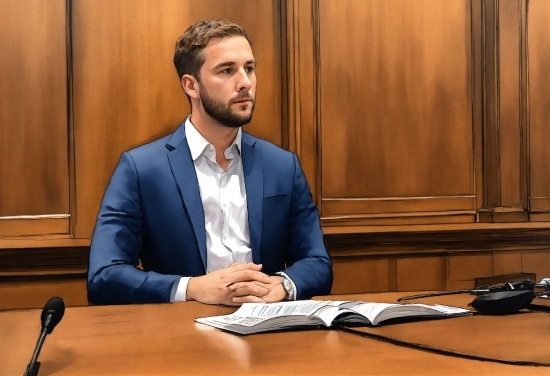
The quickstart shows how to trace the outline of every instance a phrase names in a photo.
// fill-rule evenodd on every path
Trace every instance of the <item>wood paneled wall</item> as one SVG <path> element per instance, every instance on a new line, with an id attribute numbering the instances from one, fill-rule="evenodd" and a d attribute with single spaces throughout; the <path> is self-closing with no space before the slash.
<path id="1" fill-rule="evenodd" d="M 368 224 L 456 222 L 475 221 L 474 130 L 471 78 L 472 55 L 471 14 L 467 1 L 367 1 L 347 0 L 338 2 L 319 2 L 319 70 L 318 83 L 320 87 L 318 102 L 319 110 L 321 213 L 326 223 L 346 217 L 349 222 Z M 358 25 L 351 33 L 341 34 L 342 25 Z"/>
<path id="2" fill-rule="evenodd" d="M 476 278 L 501 274 L 532 273 L 542 276 L 549 273 L 547 208 L 541 206 L 548 195 L 545 170 L 540 161 L 546 153 L 543 148 L 548 119 L 541 115 L 536 137 L 531 113 L 547 112 L 548 78 L 537 75 L 537 102 L 533 102 L 533 74 L 549 62 L 545 17 L 549 16 L 547 3 L 518 0 L 460 0 L 438 1 L 361 0 L 325 1 L 289 1 L 290 26 L 287 30 L 298 54 L 292 55 L 290 69 L 296 75 L 309 69 L 310 73 L 300 78 L 291 121 L 298 118 L 295 142 L 309 179 L 315 182 L 315 191 L 328 247 L 335 262 L 335 292 L 374 291 L 473 287 Z M 536 196 L 532 179 L 540 179 Z M 542 59 L 534 67 L 531 59 Z"/>
<path id="3" fill-rule="evenodd" d="M 326 243 L 335 264 L 334 293 L 473 287 L 475 278 L 523 272 L 550 277 L 550 175 L 545 172 L 550 159 L 546 146 L 550 138 L 549 32 L 550 3 L 545 0 L 263 0 L 245 2 L 237 0 L 47 0 L 0 0 L 1 94 L 0 209 L 0 296 L 9 284 L 18 283 L 27 276 L 36 284 L 38 276 L 51 282 L 49 292 L 78 283 L 82 291 L 89 243 L 102 195 L 121 152 L 172 131 L 188 115 L 189 107 L 172 64 L 174 42 L 189 24 L 204 18 L 228 18 L 243 25 L 251 37 L 258 64 L 258 100 L 253 121 L 245 130 L 298 153 L 321 214 Z M 72 294 L 73 304 L 85 304 L 85 295 Z M 65 261 L 57 265 L 56 256 Z"/>
<path id="4" fill-rule="evenodd" d="M 543 0 L 531 0 L 529 4 L 528 21 L 528 36 L 526 40 L 528 52 L 528 66 L 529 84 L 525 100 L 528 112 L 529 128 L 529 186 L 530 190 L 529 199 L 529 204 L 532 216 L 536 220 L 546 221 L 550 220 L 550 176 L 547 172 L 550 165 L 550 153 L 548 153 L 548 146 L 550 142 L 550 128 L 549 124 L 550 114 L 550 78 L 548 74 L 548 67 L 550 63 L 550 48 L 548 40 L 550 33 L 550 26 L 547 19 L 550 14 L 550 3 Z"/>
<path id="5" fill-rule="evenodd" d="M 69 233 L 69 176 L 68 151 L 69 146 L 67 116 L 66 16 L 65 0 L 20 1 L 0 0 L 0 50 L 2 55 L 0 61 L 0 237 L 20 236 L 42 234 Z"/>

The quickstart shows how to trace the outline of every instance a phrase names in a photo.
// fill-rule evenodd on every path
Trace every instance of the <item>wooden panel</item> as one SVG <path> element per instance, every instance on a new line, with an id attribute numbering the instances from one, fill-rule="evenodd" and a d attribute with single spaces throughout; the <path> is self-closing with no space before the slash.
<path id="1" fill-rule="evenodd" d="M 527 64 L 525 43 L 526 31 L 526 2 L 522 0 L 507 0 L 499 2 L 487 1 L 483 2 L 483 56 L 484 62 L 483 81 L 484 95 L 483 99 L 484 111 L 483 134 L 483 186 L 484 198 L 479 220 L 483 222 L 519 222 L 528 220 L 527 208 L 528 166 L 527 160 L 528 128 L 527 99 Z"/>
<path id="2" fill-rule="evenodd" d="M 550 278 L 550 249 L 547 248 L 543 250 L 537 251 L 522 251 L 522 272 L 531 273 L 535 273 L 538 279 L 546 278 Z"/>
<path id="3" fill-rule="evenodd" d="M 77 244 L 84 242 L 66 238 L 67 239 L 47 240 L 33 240 L 27 239 L 23 241 L 7 240 L 0 242 L 0 309 L 29 308 L 42 308 L 47 300 L 53 296 L 61 296 L 69 306 L 80 305 L 87 305 L 86 278 L 86 272 L 88 264 L 89 244 Z M 19 244 L 26 243 L 26 248 L 5 249 L 10 241 Z M 47 246 L 53 242 L 60 244 L 66 243 L 63 246 Z"/>
<path id="4" fill-rule="evenodd" d="M 356 198 L 358 199 L 342 199 L 344 198 L 333 199 L 327 198 L 322 200 L 323 215 L 330 216 L 336 216 L 350 214 L 372 213 L 372 214 L 427 211 L 459 211 L 465 208 L 474 208 L 474 196 L 452 197 L 446 197 L 410 197 L 406 198 L 390 197 L 378 199 Z"/>
<path id="5" fill-rule="evenodd" d="M 548 38 L 550 34 L 550 2 L 543 0 L 529 0 L 528 26 L 529 91 L 529 114 L 530 176 L 530 197 L 534 199 L 530 200 L 530 210 L 535 211 L 549 211 L 548 201 L 550 197 L 550 174 L 548 174 L 548 166 L 550 166 L 550 155 L 548 145 L 550 145 L 550 128 L 548 124 L 550 117 L 550 76 L 547 71 L 550 64 L 550 42 Z"/>
<path id="6" fill-rule="evenodd" d="M 452 212 L 421 212 L 399 213 L 370 214 L 352 215 L 347 215 L 327 217 L 321 217 L 323 228 L 328 228 L 330 225 L 331 231 L 337 228 L 336 232 L 347 232 L 346 228 L 352 223 L 351 227 L 364 226 L 371 226 L 375 229 L 380 229 L 381 224 L 385 227 L 400 226 L 400 230 L 405 229 L 410 226 L 427 225 L 444 225 L 450 222 L 454 224 L 470 224 L 476 219 L 476 213 L 473 211 L 456 211 Z"/>
<path id="7" fill-rule="evenodd" d="M 77 211 L 79 215 L 76 233 L 77 237 L 90 237 L 103 193 L 122 151 L 154 139 L 173 130 L 189 113 L 188 102 L 181 88 L 172 62 L 175 40 L 195 21 L 210 18 L 226 18 L 241 24 L 250 36 L 258 66 L 258 97 L 254 119 L 244 130 L 281 145 L 282 126 L 281 121 L 281 54 L 279 1 L 252 1 L 243 6 L 241 1 L 197 0 L 136 1 L 132 0 L 73 0 L 74 101 L 74 118 L 76 153 L 76 171 L 78 192 Z"/>
<path id="8" fill-rule="evenodd" d="M 69 215 L 45 216 L 35 216 L 26 218 L 19 216 L 16 217 L 0 218 L 0 237 L 8 237 L 31 236 L 39 234 L 45 235 L 50 234 L 69 234 Z"/>
<path id="9" fill-rule="evenodd" d="M 2 55 L 0 62 L 0 143 L 0 217 L 26 215 L 69 214 L 69 192 L 67 96 L 66 33 L 66 15 L 65 0 L 0 0 L 0 48 Z M 40 226 L 36 228 L 26 228 L 20 230 L 38 235 L 43 230 Z M 0 236 L 7 235 L 0 232 Z"/>
<path id="10" fill-rule="evenodd" d="M 372 1 L 346 0 L 335 2 L 320 2 L 320 96 L 322 168 L 322 197 L 329 199 L 352 198 L 363 199 L 394 197 L 408 198 L 421 197 L 427 207 L 439 205 L 431 203 L 432 197 L 474 196 L 474 170 L 472 96 L 472 46 L 470 2 L 461 0 L 438 2 L 427 0 L 407 1 L 384 0 Z M 473 199 L 460 204 L 459 210 L 471 210 L 475 208 Z M 322 216 L 330 215 L 322 205 Z M 341 25 L 356 25 L 352 30 Z M 401 212 L 410 210 L 403 204 Z"/>
<path id="11" fill-rule="evenodd" d="M 317 87 L 315 77 L 317 73 L 315 68 L 316 54 L 318 50 L 318 25 L 313 24 L 318 22 L 318 17 L 313 15 L 312 0 L 285 0 L 286 9 L 286 32 L 282 36 L 286 38 L 284 43 L 287 68 L 286 84 L 287 104 L 286 118 L 288 118 L 288 148 L 298 154 L 303 169 L 310 186 L 314 200 L 318 201 L 319 178 L 317 180 L 317 170 L 319 166 L 317 142 L 317 113 L 318 109 L 316 105 Z"/>
<path id="12" fill-rule="evenodd" d="M 509 251 L 505 252 L 493 252 L 493 276 L 502 275 L 513 274 L 522 272 L 522 258 L 521 251 Z"/>
<path id="13" fill-rule="evenodd" d="M 86 280 L 85 276 L 73 277 L 67 276 L 56 278 L 43 278 L 26 281 L 0 282 L 0 310 L 9 309 L 43 308 L 45 303 L 53 296 L 61 297 L 64 301 L 66 306 L 84 306 L 88 305 L 87 299 Z"/>
<path id="14" fill-rule="evenodd" d="M 525 159 L 526 125 L 524 121 L 525 112 L 523 106 L 527 92 L 523 91 L 526 78 L 522 66 L 527 64 L 522 54 L 524 18 L 523 7 L 526 2 L 519 0 L 507 0 L 499 2 L 499 62 L 500 66 L 499 79 L 500 96 L 499 101 L 499 119 L 498 123 L 500 142 L 500 173 L 501 177 L 500 206 L 519 207 L 527 206 L 523 201 L 524 186 L 523 182 L 525 170 L 523 163 Z"/>
<path id="15" fill-rule="evenodd" d="M 550 212 L 550 197 L 531 197 L 530 202 L 531 207 L 532 211 L 536 212 L 539 211 Z M 541 179 L 541 177 L 537 177 L 536 179 Z"/>
<path id="16" fill-rule="evenodd" d="M 493 265 L 492 254 L 489 252 L 480 252 L 475 254 L 461 255 L 450 255 L 447 259 L 447 268 L 446 289 L 448 290 L 474 288 L 476 278 L 493 276 Z"/>
<path id="17" fill-rule="evenodd" d="M 417 258 L 405 258 L 397 260 L 397 291 L 441 290 L 445 290 L 446 266 L 446 257 L 419 257 Z"/>
<path id="18" fill-rule="evenodd" d="M 334 285 L 330 293 L 335 294 L 390 291 L 390 279 L 395 280 L 395 275 L 390 275 L 390 261 L 382 259 L 335 259 L 333 267 L 334 279 Z"/>

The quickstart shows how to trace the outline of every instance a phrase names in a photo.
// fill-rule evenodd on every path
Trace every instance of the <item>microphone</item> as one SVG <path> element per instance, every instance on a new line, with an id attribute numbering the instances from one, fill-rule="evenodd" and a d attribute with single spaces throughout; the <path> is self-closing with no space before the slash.
<path id="1" fill-rule="evenodd" d="M 42 327 L 40 336 L 32 357 L 23 376 L 37 376 L 40 364 L 37 359 L 42 347 L 44 341 L 47 334 L 50 334 L 63 317 L 65 309 L 64 301 L 58 297 L 53 297 L 47 302 L 42 311 L 41 318 Z"/>

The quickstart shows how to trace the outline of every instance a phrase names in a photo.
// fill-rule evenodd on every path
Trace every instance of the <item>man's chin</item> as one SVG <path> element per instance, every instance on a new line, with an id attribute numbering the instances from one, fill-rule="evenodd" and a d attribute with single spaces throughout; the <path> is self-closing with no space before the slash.
<path id="1" fill-rule="evenodd" d="M 240 113 L 234 113 L 234 123 L 240 123 L 241 125 L 245 125 L 249 123 L 251 121 L 252 117 L 252 113 L 247 111 L 246 112 Z"/>
<path id="2" fill-rule="evenodd" d="M 234 128 L 238 128 L 247 124 L 251 122 L 252 117 L 252 113 L 248 115 L 238 116 L 234 116 L 229 119 L 230 118 L 223 119 L 219 119 L 220 124 L 227 127 Z"/>

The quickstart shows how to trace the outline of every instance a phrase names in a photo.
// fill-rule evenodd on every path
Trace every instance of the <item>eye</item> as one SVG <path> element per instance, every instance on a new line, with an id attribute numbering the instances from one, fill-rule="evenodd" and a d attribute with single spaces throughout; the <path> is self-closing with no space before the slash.
<path id="1" fill-rule="evenodd" d="M 251 73 L 255 71 L 255 67 L 253 66 L 249 66 L 245 67 L 245 69 L 247 73 Z"/>
<path id="2" fill-rule="evenodd" d="M 232 73 L 232 69 L 231 68 L 228 68 L 224 69 L 220 72 L 223 73 L 228 74 Z"/>

